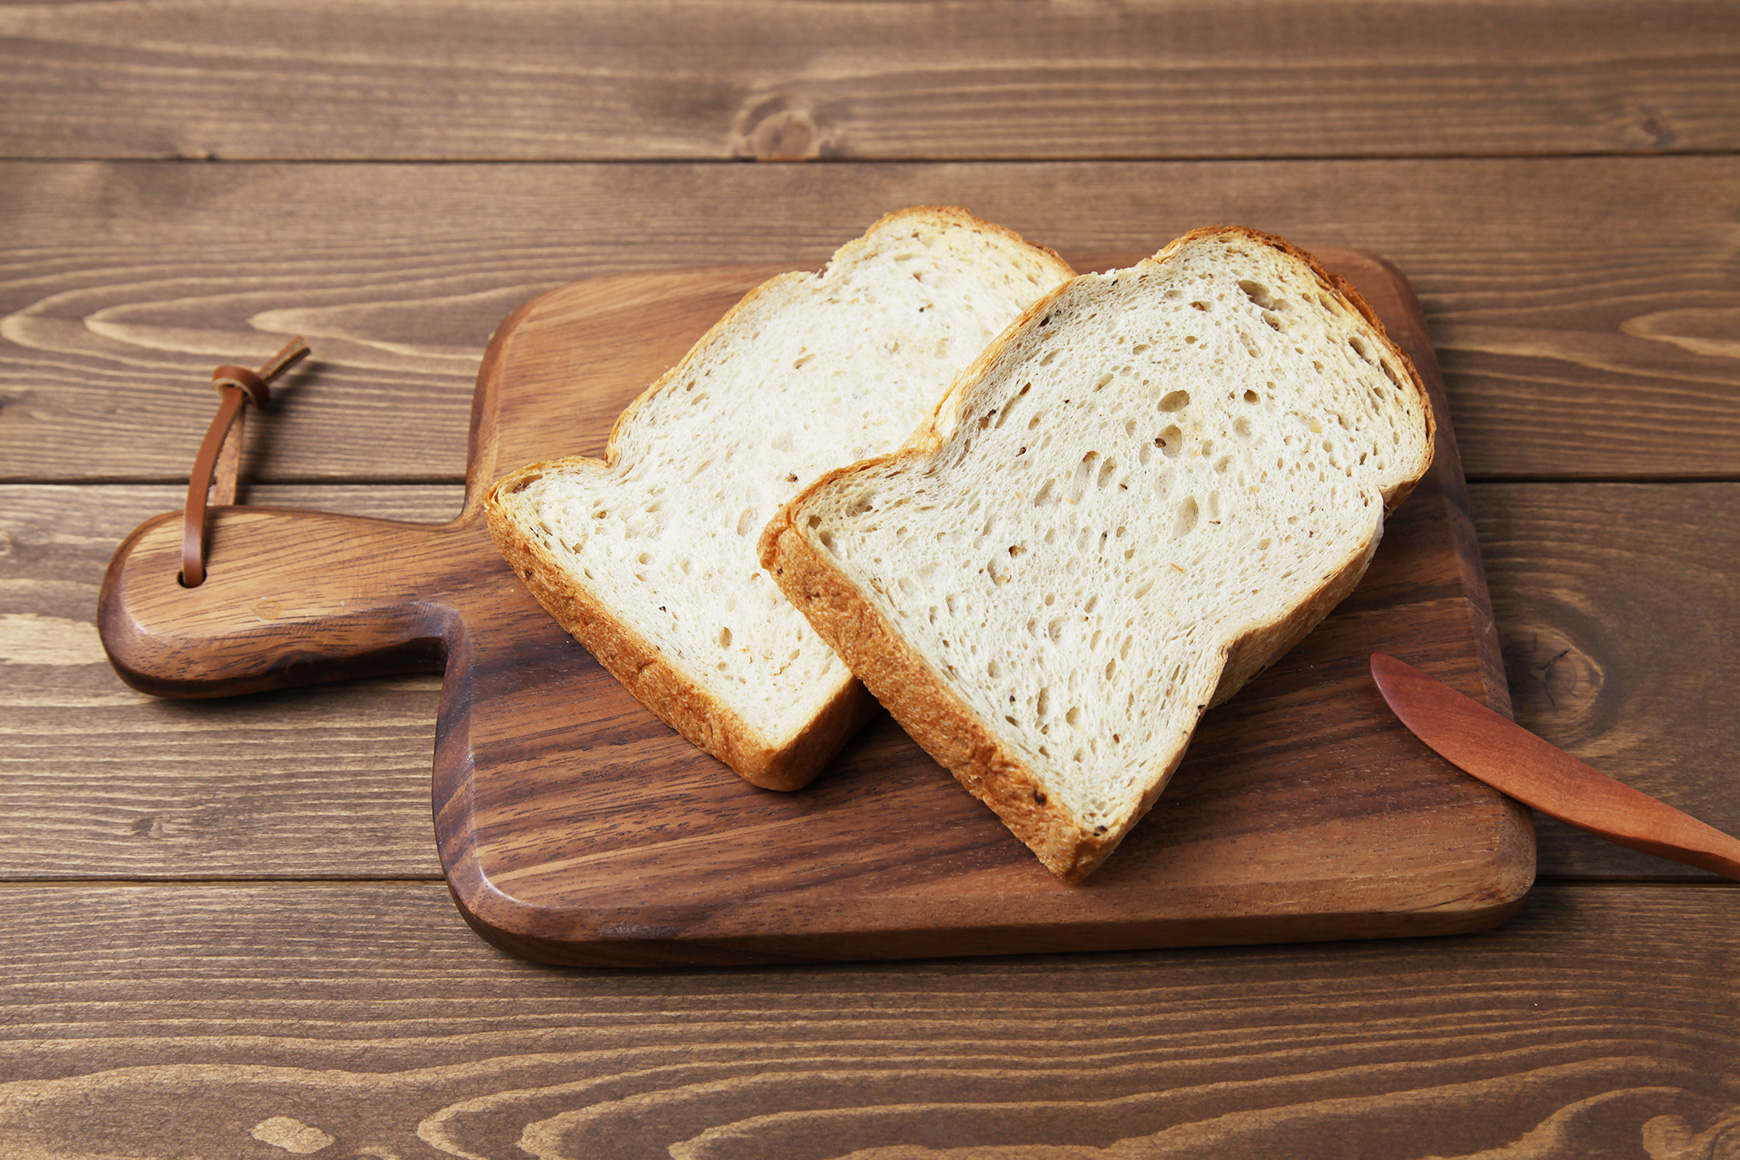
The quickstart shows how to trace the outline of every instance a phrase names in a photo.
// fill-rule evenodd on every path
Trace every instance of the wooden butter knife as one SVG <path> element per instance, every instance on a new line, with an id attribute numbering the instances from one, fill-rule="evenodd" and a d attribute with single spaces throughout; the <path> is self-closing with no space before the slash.
<path id="1" fill-rule="evenodd" d="M 1619 845 L 1740 880 L 1740 841 L 1579 761 L 1483 705 L 1413 667 L 1383 653 L 1370 656 L 1371 674 L 1382 696 L 1402 723 L 1428 746 L 1462 770 L 1528 806 Z"/>

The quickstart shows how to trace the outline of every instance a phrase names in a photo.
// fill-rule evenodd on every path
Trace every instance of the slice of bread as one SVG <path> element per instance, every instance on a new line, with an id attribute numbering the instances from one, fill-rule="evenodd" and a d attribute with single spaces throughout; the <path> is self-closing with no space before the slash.
<path id="1" fill-rule="evenodd" d="M 1058 256 L 959 209 L 925 207 L 891 213 L 837 252 L 823 272 L 779 275 L 750 293 L 618 418 L 604 460 L 576 457 L 528 466 L 498 481 L 486 503 L 495 544 L 545 608 L 653 713 L 757 786 L 793 790 L 808 782 L 873 709 L 873 702 L 759 568 L 755 537 L 779 507 L 824 471 L 892 450 L 932 420 L 953 379 L 1031 303 L 1074 274 Z"/>
<path id="2" fill-rule="evenodd" d="M 762 560 L 788 596 L 915 739 L 983 801 L 1061 878 L 1077 882 L 1093 871 L 1151 806 L 1179 762 L 1200 716 L 1285 652 L 1354 588 L 1376 548 L 1384 518 L 1429 468 L 1435 430 L 1429 402 L 1418 374 L 1355 291 L 1283 240 L 1240 228 L 1215 228 L 1191 233 L 1131 269 L 1079 277 L 1031 307 L 959 380 L 940 423 L 893 456 L 831 472 L 790 502 L 763 532 Z"/>

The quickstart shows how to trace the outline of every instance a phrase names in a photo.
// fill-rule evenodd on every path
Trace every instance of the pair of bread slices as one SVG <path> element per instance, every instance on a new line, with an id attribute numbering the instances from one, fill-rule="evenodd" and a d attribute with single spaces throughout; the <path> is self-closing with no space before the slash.
<path id="1" fill-rule="evenodd" d="M 808 783 L 873 711 L 873 697 L 1065 881 L 1086 878 L 1151 806 L 1180 760 L 1200 716 L 1285 652 L 1354 588 L 1375 550 L 1384 520 L 1429 467 L 1435 427 L 1420 377 L 1355 291 L 1284 240 L 1237 227 L 1196 230 L 1130 269 L 1077 277 L 1057 255 L 958 209 L 915 208 L 886 216 L 818 273 L 781 275 L 749 294 L 621 416 L 603 461 L 579 457 L 532 465 L 499 481 L 487 504 L 494 541 L 544 606 L 656 715 L 757 786 L 790 790 Z"/>

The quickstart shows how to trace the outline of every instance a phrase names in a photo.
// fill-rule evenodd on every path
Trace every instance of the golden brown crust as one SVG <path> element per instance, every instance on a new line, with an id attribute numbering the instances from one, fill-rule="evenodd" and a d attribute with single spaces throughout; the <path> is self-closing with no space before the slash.
<path id="1" fill-rule="evenodd" d="M 841 478 L 869 471 L 895 471 L 927 463 L 944 442 L 936 419 L 893 455 L 830 471 L 791 500 L 766 527 L 759 543 L 761 562 L 789 598 L 916 741 L 992 809 L 1053 873 L 1067 882 L 1079 883 L 1095 870 L 1154 803 L 1184 754 L 1150 778 L 1150 787 L 1121 828 L 1092 830 L 1060 803 L 1048 801 L 1029 765 L 987 731 L 978 714 L 961 700 L 878 609 L 862 598 L 837 566 L 827 561 L 796 520 L 809 500 Z M 1297 643 L 1357 586 L 1376 549 L 1379 535 L 1373 535 L 1307 600 L 1274 623 L 1254 628 L 1226 648 L 1216 686 L 1204 705 L 1219 704 Z M 1428 463 L 1436 423 L 1424 384 L 1410 358 L 1389 338 L 1369 305 L 1350 284 L 1325 270 L 1312 255 L 1279 238 L 1242 227 L 1211 227 L 1186 234 L 1146 261 L 1159 263 L 1184 243 L 1200 237 L 1232 234 L 1279 250 L 1305 263 L 1329 291 L 1340 295 L 1370 323 L 1389 351 L 1406 370 L 1426 414 Z M 1068 288 L 1066 283 L 1036 302 L 959 376 L 941 406 L 964 408 L 997 359 Z M 1393 510 L 1413 486 L 1408 483 L 1383 498 L 1386 510 Z"/>
<path id="2" fill-rule="evenodd" d="M 486 503 L 489 528 L 496 546 L 542 606 L 598 659 L 602 666 L 653 713 L 702 750 L 726 763 L 748 782 L 771 790 L 801 789 L 874 713 L 875 701 L 857 680 L 845 681 L 810 724 L 782 744 L 763 735 L 639 633 L 611 614 L 605 601 L 572 577 L 540 542 L 524 534 L 504 508 L 503 499 L 545 472 L 586 465 L 609 471 L 617 462 L 620 441 L 638 412 L 660 392 L 679 380 L 702 351 L 752 303 L 775 286 L 812 276 L 796 272 L 775 276 L 749 292 L 708 329 L 678 364 L 661 376 L 622 411 L 612 428 L 603 460 L 575 457 L 529 465 L 507 475 L 490 489 Z M 978 218 L 962 208 L 917 206 L 889 213 L 835 253 L 833 261 L 845 260 L 864 248 L 880 227 L 905 219 L 946 219 L 958 225 L 1008 239 L 1053 259 L 1066 277 L 1074 272 L 1053 250 L 1027 242 L 1012 231 Z"/>

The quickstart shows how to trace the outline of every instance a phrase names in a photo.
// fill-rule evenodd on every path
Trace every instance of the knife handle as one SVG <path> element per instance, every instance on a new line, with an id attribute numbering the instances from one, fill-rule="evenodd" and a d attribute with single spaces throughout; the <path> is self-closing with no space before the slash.
<path id="1" fill-rule="evenodd" d="M 1602 779 L 1602 783 L 1584 782 L 1581 791 L 1586 799 L 1580 812 L 1583 820 L 1573 820 L 1542 806 L 1543 811 L 1597 836 L 1638 851 L 1701 868 L 1740 881 L 1740 840 L 1655 798 L 1585 766 L 1590 773 Z"/>
<path id="2" fill-rule="evenodd" d="M 111 662 L 126 684 L 155 696 L 212 697 L 391 672 L 440 670 L 467 588 L 492 581 L 515 581 L 475 516 L 444 525 L 412 524 L 309 511 L 235 505 L 210 511 L 205 579 L 195 588 L 182 585 L 181 512 L 165 514 L 140 526 L 121 544 L 109 566 L 99 600 L 98 627 Z"/>

